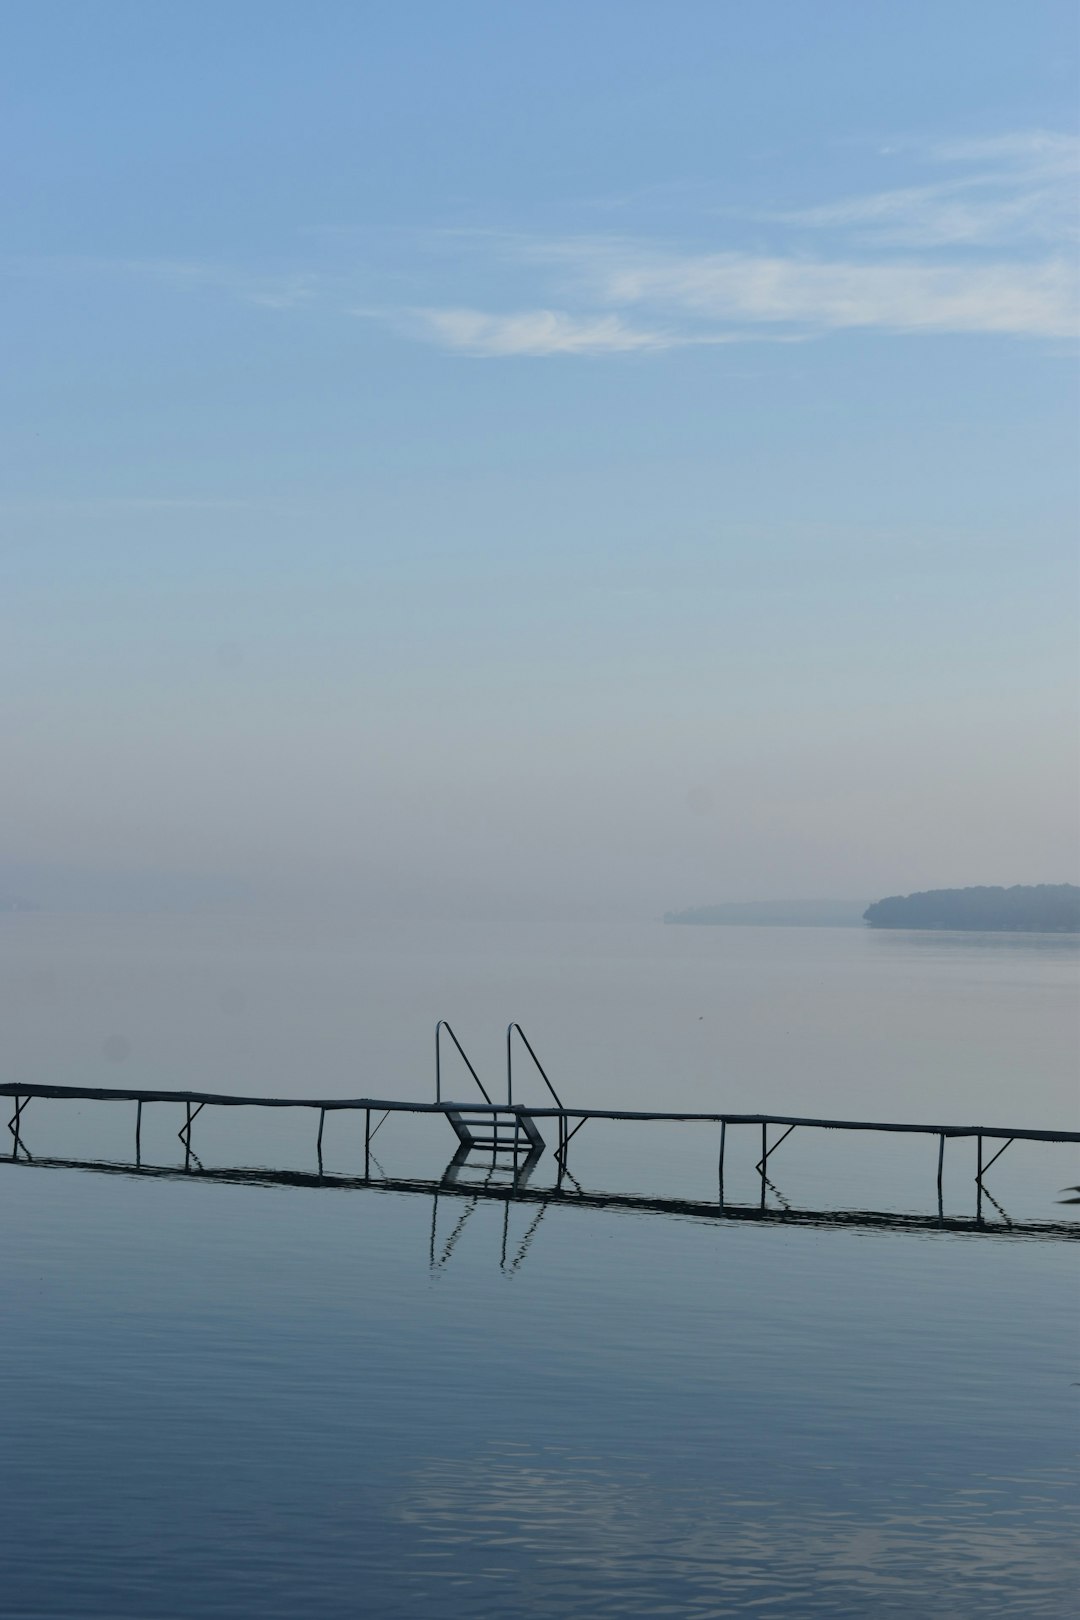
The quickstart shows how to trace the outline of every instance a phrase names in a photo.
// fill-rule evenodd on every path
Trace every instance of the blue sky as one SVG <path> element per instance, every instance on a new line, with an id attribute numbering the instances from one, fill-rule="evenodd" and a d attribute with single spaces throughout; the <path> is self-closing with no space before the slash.
<path id="1" fill-rule="evenodd" d="M 8 787 L 6 860 L 221 873 L 413 910 L 572 902 L 649 912 L 708 898 L 878 894 L 943 883 L 1076 879 L 1076 27 L 1071 5 L 798 4 L 120 4 L 7 5 L 0 29 L 5 134 L 5 337 L 0 632 Z"/>

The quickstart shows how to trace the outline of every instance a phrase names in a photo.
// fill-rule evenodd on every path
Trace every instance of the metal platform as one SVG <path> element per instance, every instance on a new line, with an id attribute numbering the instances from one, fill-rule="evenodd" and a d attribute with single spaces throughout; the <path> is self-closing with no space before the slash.
<path id="1" fill-rule="evenodd" d="M 177 1133 L 190 1162 L 194 1121 L 204 1108 L 261 1108 L 314 1110 L 318 1115 L 316 1150 L 321 1173 L 323 1136 L 328 1114 L 359 1111 L 365 1115 L 364 1174 L 369 1175 L 372 1140 L 391 1114 L 444 1115 L 457 1137 L 460 1152 L 510 1156 L 514 1164 L 534 1162 L 546 1149 L 541 1122 L 554 1121 L 558 1140 L 553 1155 L 564 1172 L 571 1140 L 588 1122 L 673 1123 L 719 1126 L 718 1162 L 719 1204 L 724 1208 L 724 1171 L 729 1127 L 746 1126 L 760 1132 L 760 1155 L 754 1167 L 764 1187 L 768 1161 L 794 1130 L 916 1134 L 938 1138 L 937 1183 L 940 1207 L 945 1145 L 947 1139 L 974 1138 L 977 1146 L 975 1182 L 981 1196 L 984 1175 L 1014 1141 L 1080 1144 L 1080 1131 L 977 1125 L 951 1125 L 718 1111 L 658 1110 L 569 1107 L 564 1105 L 520 1025 L 513 1021 L 506 1029 L 506 1102 L 495 1102 L 448 1023 L 440 1019 L 435 1032 L 435 1098 L 428 1102 L 373 1097 L 287 1098 L 136 1087 L 120 1088 L 15 1083 L 0 1083 L 0 1095 L 14 1098 L 15 1110 L 7 1125 L 12 1138 L 11 1159 L 34 1158 L 23 1139 L 23 1117 L 31 1099 L 68 1099 L 135 1103 L 135 1169 L 141 1168 L 142 1111 L 149 1105 L 178 1105 L 184 1109 L 184 1121 Z M 484 1101 L 449 1100 L 443 1096 L 443 1035 L 451 1040 Z M 527 1053 L 531 1072 L 538 1073 L 552 1102 L 514 1102 L 514 1043 Z M 1001 1144 L 986 1158 L 985 1143 Z M 782 1132 L 769 1143 L 770 1128 Z"/>

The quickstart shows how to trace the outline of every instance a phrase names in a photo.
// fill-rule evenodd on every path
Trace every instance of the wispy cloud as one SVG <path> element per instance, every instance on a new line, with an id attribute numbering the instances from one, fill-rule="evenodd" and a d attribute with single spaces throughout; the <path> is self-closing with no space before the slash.
<path id="1" fill-rule="evenodd" d="M 803 209 L 752 216 L 785 238 L 773 251 L 687 251 L 625 236 L 607 235 L 542 240 L 481 230 L 468 235 L 472 250 L 516 285 L 530 271 L 537 305 L 557 294 L 558 309 L 542 307 L 506 314 L 478 308 L 430 306 L 413 313 L 408 333 L 461 354 L 489 356 L 615 354 L 737 341 L 807 337 L 843 329 L 890 333 L 991 334 L 1033 339 L 1060 339 L 1077 333 L 1076 196 L 1080 143 L 1069 135 L 1032 131 L 906 148 L 928 175 L 926 184 L 888 188 Z"/>
<path id="2" fill-rule="evenodd" d="M 670 254 L 608 268 L 604 276 L 605 297 L 615 305 L 677 310 L 683 315 L 767 325 L 779 322 L 809 329 L 875 328 L 890 332 L 999 333 L 1056 338 L 1076 331 L 1075 278 L 1069 265 L 1061 261 L 1033 265 L 1000 263 L 980 266 L 853 262 L 728 254 Z"/>
<path id="3" fill-rule="evenodd" d="M 684 340 L 671 333 L 631 326 L 617 313 L 575 316 L 559 310 L 539 308 L 506 313 L 489 313 L 469 308 L 419 308 L 393 314 L 392 318 L 398 324 L 449 349 L 464 354 L 490 357 L 612 354 L 669 348 Z"/>
<path id="4" fill-rule="evenodd" d="M 1068 132 L 1036 129 L 1002 132 L 993 136 L 958 138 L 917 143 L 930 160 L 943 163 L 996 161 L 1022 164 L 1066 167 L 1074 172 L 1080 159 L 1080 137 Z"/>
<path id="5" fill-rule="evenodd" d="M 24 262 L 23 269 L 135 277 L 175 287 L 206 287 L 268 309 L 293 310 L 314 306 L 377 319 L 405 337 L 474 358 L 624 356 L 740 342 L 799 341 L 841 330 L 904 334 L 994 334 L 1026 339 L 1062 339 L 1078 332 L 1076 193 L 1080 141 L 1055 132 L 1024 131 L 934 144 L 901 143 L 882 153 L 882 162 L 902 154 L 920 184 L 892 186 L 793 210 L 708 216 L 715 246 L 688 248 L 650 238 L 607 233 L 543 239 L 489 229 L 445 230 L 412 239 L 407 281 L 401 273 L 399 238 L 391 271 L 376 258 L 369 285 L 424 287 L 422 299 L 356 304 L 362 271 L 237 267 L 207 259 L 88 259 Z"/>
<path id="6" fill-rule="evenodd" d="M 881 263 L 740 254 L 660 253 L 643 243 L 600 246 L 592 240 L 550 244 L 550 253 L 579 277 L 583 299 L 599 308 L 581 313 L 543 308 L 501 313 L 458 307 L 427 307 L 406 312 L 356 311 L 390 320 L 406 333 L 460 354 L 486 357 L 620 354 L 768 339 L 792 341 L 833 330 L 858 329 L 888 333 L 993 334 L 1032 338 L 1062 338 L 1077 333 L 1076 273 L 1068 262 L 964 264 Z"/>
<path id="7" fill-rule="evenodd" d="M 1037 131 L 978 140 L 948 142 L 927 148 L 922 155 L 929 166 L 954 170 L 948 177 L 921 185 L 880 190 L 805 209 L 774 213 L 761 217 L 804 228 L 843 231 L 867 241 L 914 247 L 1013 245 L 1035 241 L 1062 244 L 1075 241 L 1080 231 L 1077 199 L 1080 176 L 1080 141 L 1071 136 Z"/>

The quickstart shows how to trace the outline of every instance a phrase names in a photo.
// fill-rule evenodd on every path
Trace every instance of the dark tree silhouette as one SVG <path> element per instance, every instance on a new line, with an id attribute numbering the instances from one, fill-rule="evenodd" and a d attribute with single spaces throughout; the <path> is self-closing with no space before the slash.
<path id="1" fill-rule="evenodd" d="M 1037 932 L 1080 932 L 1080 887 L 1070 884 L 1009 887 L 976 887 L 927 891 L 882 899 L 870 905 L 863 915 L 870 926 L 879 928 Z"/>

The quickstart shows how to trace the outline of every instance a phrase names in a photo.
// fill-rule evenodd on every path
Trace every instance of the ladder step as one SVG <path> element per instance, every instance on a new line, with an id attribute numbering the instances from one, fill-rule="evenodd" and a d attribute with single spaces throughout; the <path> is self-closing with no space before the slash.
<path id="1" fill-rule="evenodd" d="M 480 1112 L 466 1105 L 446 1109 L 446 1115 L 460 1142 L 469 1150 L 491 1151 L 525 1155 L 532 1151 L 543 1150 L 544 1142 L 535 1122 L 531 1117 L 512 1108 Z"/>
<path id="2" fill-rule="evenodd" d="M 519 1154 L 526 1156 L 534 1150 L 531 1144 L 524 1142 L 513 1143 L 507 1142 L 494 1142 L 490 1140 L 474 1139 L 470 1145 L 471 1148 L 479 1150 L 491 1150 Z"/>

